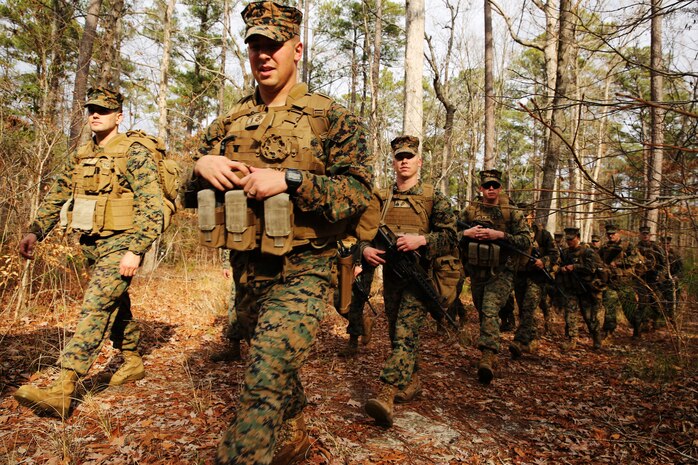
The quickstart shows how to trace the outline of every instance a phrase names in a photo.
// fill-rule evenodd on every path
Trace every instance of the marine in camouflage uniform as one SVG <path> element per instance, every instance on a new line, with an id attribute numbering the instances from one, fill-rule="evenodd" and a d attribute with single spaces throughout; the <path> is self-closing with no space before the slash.
<path id="1" fill-rule="evenodd" d="M 288 193 L 294 215 L 292 248 L 284 252 L 264 250 L 264 237 L 257 236 L 249 250 L 232 251 L 237 308 L 253 307 L 259 318 L 251 342 L 243 384 L 235 417 L 223 436 L 217 451 L 217 463 L 245 465 L 294 462 L 304 457 L 310 445 L 302 413 L 307 401 L 300 378 L 300 370 L 310 353 L 327 306 L 333 267 L 337 255 L 336 240 L 343 235 L 348 219 L 364 210 L 369 203 L 373 179 L 371 158 L 363 125 L 343 107 L 327 97 L 308 93 L 307 85 L 297 82 L 297 64 L 302 56 L 303 46 L 299 38 L 302 13 L 295 8 L 271 2 L 253 2 L 243 10 L 250 63 L 257 85 L 254 94 L 241 100 L 229 113 L 216 119 L 203 134 L 193 172 L 219 191 L 242 191 L 255 209 Z M 302 149 L 317 161 L 313 169 L 273 168 L 306 156 L 303 152 L 290 157 L 294 141 L 309 141 L 313 144 Z M 319 135 L 309 129 L 276 131 L 276 124 L 286 125 L 289 120 L 276 121 L 275 115 L 298 117 L 289 124 L 315 124 L 318 112 L 326 125 Z M 300 218 L 311 218 L 308 229 L 316 226 L 318 236 L 303 239 L 295 232 Z M 303 100 L 325 102 L 329 105 L 322 111 L 302 105 Z M 236 146 L 249 131 L 251 143 L 247 148 Z M 231 145 L 220 144 L 232 130 Z M 263 219 L 255 212 L 255 222 Z"/>
<path id="2" fill-rule="evenodd" d="M 379 202 L 372 202 L 367 214 L 371 211 L 381 211 L 380 222 L 386 225 L 398 236 L 397 249 L 403 252 L 417 252 L 422 260 L 421 266 L 427 271 L 430 267 L 430 262 L 438 257 L 451 254 L 456 247 L 456 222 L 449 200 L 430 185 L 424 184 L 418 179 L 423 160 L 419 154 L 419 138 L 407 135 L 395 138 L 391 142 L 396 182 L 389 191 L 384 193 Z M 381 372 L 380 379 L 383 385 L 378 395 L 368 400 L 365 406 L 366 412 L 379 423 L 390 426 L 393 422 L 393 400 L 409 401 L 421 391 L 421 383 L 418 377 L 419 332 L 427 314 L 427 304 L 414 283 L 406 281 L 397 276 L 390 263 L 381 256 L 386 252 L 376 248 L 371 242 L 362 241 L 361 246 L 363 258 L 371 266 L 384 265 L 384 302 L 392 351 Z"/>
<path id="3" fill-rule="evenodd" d="M 523 213 L 507 203 L 500 202 L 507 197 L 502 195 L 501 171 L 496 170 L 480 171 L 480 191 L 483 199 L 461 211 L 460 221 L 470 226 L 459 235 L 464 237 L 461 243 L 461 258 L 467 274 L 470 278 L 473 301 L 479 313 L 480 321 L 480 334 L 477 347 L 483 352 L 478 365 L 478 380 L 484 384 L 489 384 L 494 376 L 494 367 L 496 355 L 500 349 L 499 312 L 512 291 L 514 275 L 520 256 L 503 247 L 496 245 L 495 241 L 504 241 L 514 248 L 525 252 L 531 245 L 531 233 Z"/>
<path id="4" fill-rule="evenodd" d="M 664 252 L 660 246 L 655 242 L 651 240 L 651 230 L 649 226 L 643 226 L 639 228 L 640 236 L 640 240 L 636 246 L 637 250 L 645 258 L 645 271 L 640 277 L 640 281 L 641 285 L 638 290 L 639 294 L 639 304 L 643 308 L 641 312 L 644 317 L 642 324 L 652 321 L 656 327 L 661 321 L 665 320 L 665 310 L 662 304 L 662 290 L 661 283 L 666 279 L 667 273 L 667 264 Z"/>
<path id="5" fill-rule="evenodd" d="M 601 296 L 600 290 L 592 285 L 597 268 L 602 265 L 600 257 L 589 247 L 580 242 L 579 228 L 569 227 L 565 229 L 565 238 L 568 246 L 562 253 L 559 268 L 556 279 L 566 296 L 564 311 L 566 324 L 568 329 L 568 340 L 563 346 L 563 350 L 575 349 L 578 336 L 577 317 L 581 313 L 593 342 L 593 348 L 597 350 L 601 348 L 601 330 L 599 321 Z"/>
<path id="6" fill-rule="evenodd" d="M 590 248 L 596 252 L 598 253 L 600 249 L 601 245 L 600 240 L 600 236 L 596 234 L 592 234 L 591 239 Z"/>
<path id="7" fill-rule="evenodd" d="M 526 217 L 533 234 L 533 246 L 531 254 L 537 260 L 528 262 L 517 270 L 514 280 L 514 288 L 520 315 L 520 322 L 515 334 L 514 340 L 509 348 L 513 358 L 518 358 L 524 353 L 529 353 L 533 351 L 538 337 L 534 316 L 536 309 L 540 304 L 541 308 L 545 299 L 545 287 L 550 284 L 548 279 L 542 271 L 552 272 L 559 261 L 559 253 L 552 236 L 543 226 L 534 222 L 535 212 L 533 204 L 524 204 L 521 209 L 526 213 Z M 548 325 L 548 315 L 544 314 L 546 321 L 546 328 Z"/>
<path id="8" fill-rule="evenodd" d="M 32 259 L 35 243 L 43 240 L 58 223 L 59 219 L 79 195 L 91 194 L 88 181 L 78 173 L 87 172 L 100 180 L 95 186 L 112 191 L 120 190 L 134 195 L 130 229 L 108 231 L 106 224 L 98 230 L 83 231 L 79 239 L 91 273 L 82 304 L 80 318 L 73 337 L 66 343 L 58 362 L 61 368 L 59 379 L 46 389 L 40 389 L 27 385 L 20 387 L 14 397 L 21 403 L 37 410 L 64 417 L 68 415 L 76 380 L 86 375 L 98 355 L 105 337 L 109 335 L 114 347 L 122 351 L 125 362 L 111 378 L 110 385 L 117 385 L 143 378 L 145 373 L 138 349 L 140 332 L 131 312 L 128 288 L 144 254 L 161 232 L 163 225 L 163 195 L 158 179 L 158 169 L 153 155 L 143 144 L 123 142 L 127 135 L 118 133 L 118 125 L 123 119 L 121 94 L 107 89 L 89 89 L 86 105 L 89 123 L 94 135 L 88 144 L 70 155 L 42 203 L 28 233 L 20 243 L 20 255 Z M 113 151 L 116 144 L 126 144 L 126 172 L 114 175 L 112 158 L 100 158 L 106 149 Z M 97 227 L 98 218 L 90 212 L 90 228 Z M 68 227 L 79 231 L 74 221 Z M 105 216 L 104 222 L 114 220 Z M 78 215 L 74 209 L 73 218 Z"/>
<path id="9" fill-rule="evenodd" d="M 639 312 L 637 289 L 640 284 L 637 277 L 641 272 L 644 266 L 644 257 L 628 242 L 622 240 L 618 226 L 613 223 L 606 223 L 605 228 L 607 240 L 600 249 L 599 255 L 609 271 L 609 283 L 603 294 L 603 305 L 605 312 L 603 326 L 604 338 L 613 333 L 617 327 L 617 310 L 622 310 L 633 328 L 635 337 L 639 337 L 642 318 Z"/>

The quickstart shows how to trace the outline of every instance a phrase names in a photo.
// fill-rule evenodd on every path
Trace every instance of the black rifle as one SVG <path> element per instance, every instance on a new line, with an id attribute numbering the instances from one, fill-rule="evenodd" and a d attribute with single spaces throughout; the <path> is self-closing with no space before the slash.
<path id="1" fill-rule="evenodd" d="M 370 301 L 370 294 L 369 296 L 370 288 L 368 293 L 365 288 L 365 284 L 362 277 L 363 273 L 357 277 L 353 280 L 352 285 L 352 293 L 356 293 L 364 302 L 368 304 L 374 316 L 377 316 L 377 312 Z M 340 239 L 337 241 L 339 253 L 341 257 L 346 257 L 353 254 L 352 248 L 347 248 Z"/>
<path id="2" fill-rule="evenodd" d="M 586 284 L 579 276 L 576 270 L 574 269 L 570 272 L 573 277 L 575 281 L 582 291 L 583 294 L 592 295 L 591 292 Z M 572 264 L 574 264 L 570 262 L 566 263 L 562 260 L 562 249 L 558 246 L 561 262 L 561 267 Z"/>
<path id="3" fill-rule="evenodd" d="M 445 318 L 456 330 L 460 329 L 449 312 L 444 300 L 437 292 L 424 269 L 419 262 L 420 256 L 414 251 L 403 252 L 398 250 L 396 242 L 398 238 L 387 225 L 380 225 L 375 239 L 379 248 L 385 251 L 384 257 L 389 268 L 398 278 L 416 286 L 426 300 L 428 312 L 439 322 Z"/>

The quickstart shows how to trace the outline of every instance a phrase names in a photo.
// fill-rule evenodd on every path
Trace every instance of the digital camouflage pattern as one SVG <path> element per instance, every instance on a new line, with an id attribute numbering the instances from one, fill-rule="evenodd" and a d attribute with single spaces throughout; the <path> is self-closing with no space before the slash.
<path id="1" fill-rule="evenodd" d="M 602 261 L 607 265 L 610 277 L 607 290 L 603 294 L 603 304 L 605 311 L 603 327 L 604 331 L 613 332 L 617 326 L 617 312 L 620 307 L 631 325 L 638 326 L 643 318 L 638 303 L 638 294 L 637 290 L 640 285 L 637 275 L 645 269 L 643 263 L 644 259 L 630 243 L 621 240 L 614 242 L 609 240 L 602 245 L 598 253 Z M 618 231 L 612 225 L 610 231 Z M 606 226 L 607 234 L 610 226 Z"/>
<path id="2" fill-rule="evenodd" d="M 419 151 L 419 144 L 420 142 L 418 137 L 409 135 L 405 135 L 394 138 L 391 142 L 391 147 L 394 156 L 400 153 L 408 153 L 414 155 L 418 155 Z"/>
<path id="3" fill-rule="evenodd" d="M 515 335 L 514 340 L 525 345 L 536 339 L 538 335 L 535 323 L 534 314 L 537 306 L 547 307 L 544 302 L 546 287 L 549 282 L 542 272 L 532 263 L 528 263 L 524 269 L 516 273 L 514 285 L 515 295 L 519 309 L 520 321 Z M 552 236 L 548 231 L 538 224 L 532 224 L 534 242 L 540 257 L 547 271 L 551 272 L 559 260 L 559 253 Z"/>
<path id="4" fill-rule="evenodd" d="M 108 333 L 115 348 L 124 351 L 136 351 L 139 345 L 140 331 L 131 312 L 128 288 L 132 278 L 119 275 L 119 263 L 124 254 L 112 250 L 108 239 L 83 238 L 81 242 L 90 267 L 91 277 L 85 292 L 79 321 L 72 338 L 67 342 L 59 360 L 61 368 L 74 370 L 81 377 L 86 375 L 99 354 L 104 339 Z"/>
<path id="5" fill-rule="evenodd" d="M 250 464 L 267 464 L 271 460 L 277 434 L 283 420 L 290 419 L 301 413 L 307 402 L 299 374 L 300 369 L 306 360 L 315 341 L 318 328 L 323 317 L 329 293 L 333 262 L 336 252 L 333 248 L 322 249 L 298 248 L 283 257 L 263 257 L 259 251 L 234 253 L 235 275 L 237 287 L 237 304 L 253 306 L 259 318 L 250 349 L 245 377 L 236 417 L 219 445 L 217 459 L 219 463 Z M 247 282 L 240 282 L 240 276 L 245 276 Z"/>
<path id="6" fill-rule="evenodd" d="M 473 302 L 480 315 L 480 335 L 478 341 L 478 348 L 482 350 L 486 349 L 498 353 L 500 348 L 499 312 L 506 302 L 513 288 L 513 282 L 516 265 L 514 257 L 510 256 L 504 264 L 494 269 L 472 266 L 467 263 L 467 257 L 461 255 L 467 275 L 470 276 Z M 504 240 L 519 250 L 527 251 L 531 243 L 531 233 L 523 213 L 519 210 L 511 208 L 511 220 L 506 227 Z M 477 201 L 474 210 L 469 208 L 464 209 L 460 214 L 460 220 L 465 223 L 471 223 L 476 220 L 487 220 L 493 224 L 504 223 L 502 208 L 509 208 L 504 206 L 490 206 Z M 501 174 L 493 173 L 496 169 L 481 173 L 481 178 L 499 182 Z"/>
<path id="7" fill-rule="evenodd" d="M 246 25 L 245 42 L 253 35 L 261 35 L 278 42 L 284 42 L 295 36 L 300 36 L 300 26 L 302 19 L 302 14 L 297 8 L 268 1 L 249 3 L 242 13 L 243 19 Z"/>
<path id="8" fill-rule="evenodd" d="M 123 102 L 123 96 L 121 93 L 105 88 L 90 88 L 87 92 L 87 100 L 84 106 L 86 107 L 92 105 L 112 110 L 117 110 L 121 111 Z"/>
<path id="9" fill-rule="evenodd" d="M 334 223 L 362 212 L 370 202 L 373 179 L 372 164 L 372 156 L 367 144 L 365 128 L 358 119 L 334 101 L 328 111 L 329 128 L 323 147 L 323 161 L 326 168 L 326 175 L 302 172 L 303 181 L 293 197 L 294 205 L 303 212 L 316 212 L 329 222 Z M 198 152 L 193 155 L 195 161 L 202 156 L 211 154 L 219 155 L 220 142 L 227 133 L 226 116 L 218 118 L 205 130 L 200 139 Z M 301 83 L 291 89 L 289 98 L 302 92 L 307 86 Z M 256 104 L 264 106 L 257 93 L 255 93 Z M 228 114 L 234 114 L 241 108 L 236 105 Z"/>
<path id="10" fill-rule="evenodd" d="M 163 217 L 163 195 L 158 179 L 157 165 L 150 151 L 139 143 L 134 143 L 128 151 L 127 170 L 119 178 L 120 183 L 128 186 L 134 194 L 134 225 L 132 229 L 110 236 L 108 246 L 110 251 L 127 250 L 139 255 L 144 254 L 161 232 Z M 38 240 L 43 240 L 58 222 L 61 208 L 71 197 L 73 189 L 73 172 L 77 162 L 75 151 L 68 159 L 63 168 L 58 171 L 51 188 L 39 207 L 36 218 L 29 227 L 29 231 L 37 235 Z M 93 140 L 88 143 L 93 153 L 97 154 L 104 151 Z"/>
<path id="11" fill-rule="evenodd" d="M 248 355 L 249 363 L 236 417 L 225 433 L 217 454 L 217 463 L 252 464 L 270 463 L 282 419 L 292 418 L 301 412 L 306 403 L 299 372 L 315 340 L 316 332 L 329 296 L 333 262 L 336 258 L 335 242 L 326 249 L 316 250 L 309 246 L 296 247 L 283 257 L 263 255 L 258 249 L 246 252 L 233 252 L 234 276 L 237 293 L 236 307 L 241 328 L 244 314 L 258 319 Z M 332 102 L 327 112 L 328 130 L 322 142 L 321 160 L 326 168 L 325 175 L 302 171 L 303 182 L 291 198 L 295 207 L 304 212 L 314 212 L 329 224 L 345 220 L 363 211 L 369 203 L 373 181 L 372 156 L 366 141 L 366 130 L 358 119 L 337 103 Z M 199 150 L 194 156 L 195 160 L 204 155 L 220 155 L 220 142 L 227 133 L 226 121 L 251 99 L 263 114 L 268 111 L 256 91 L 252 97 L 246 97 L 231 109 L 230 113 L 215 120 L 201 136 Z M 294 99 L 306 96 L 307 85 L 300 83 L 291 88 L 286 104 L 291 105 Z"/>
<path id="12" fill-rule="evenodd" d="M 417 287 L 412 283 L 400 280 L 391 272 L 390 263 L 385 263 L 384 268 L 384 298 L 386 315 L 389 325 L 389 332 L 392 348 L 391 354 L 385 363 L 379 379 L 402 390 L 410 381 L 416 369 L 419 347 L 419 331 L 424 321 L 427 311 L 426 305 L 418 294 Z M 417 251 L 426 262 L 441 256 L 451 254 L 456 247 L 456 225 L 455 216 L 449 201 L 443 194 L 435 190 L 433 196 L 433 204 L 429 222 L 428 232 L 425 236 L 427 244 Z M 421 181 L 400 194 L 404 195 L 422 195 L 424 191 Z M 382 206 L 374 203 L 368 207 L 382 210 Z M 398 188 L 394 184 L 393 191 Z"/>
<path id="13" fill-rule="evenodd" d="M 599 315 L 601 295 L 590 288 L 588 284 L 594 274 L 597 264 L 594 251 L 585 245 L 580 244 L 576 248 L 569 247 L 562 251 L 561 266 L 574 265 L 574 270 L 569 272 L 559 271 L 556 277 L 556 281 L 568 298 L 563 300 L 564 314 L 569 339 L 575 339 L 578 335 L 578 315 L 581 313 L 587 326 L 589 333 L 594 341 L 599 341 L 600 331 Z"/>
<path id="14" fill-rule="evenodd" d="M 92 274 L 85 293 L 81 310 L 81 317 L 73 337 L 64 348 L 61 359 L 64 368 L 70 368 L 82 375 L 86 374 L 98 354 L 104 338 L 108 332 L 116 347 L 125 350 L 136 350 L 139 338 L 139 332 L 131 314 L 128 289 L 131 279 L 118 274 L 120 260 L 127 250 L 140 255 L 145 253 L 160 233 L 163 219 L 163 199 L 156 164 L 151 153 L 142 144 L 134 143 L 128 151 L 127 171 L 120 177 L 119 182 L 129 186 L 134 195 L 134 228 L 105 238 L 83 235 L 80 239 L 81 246 L 91 268 Z M 39 208 L 36 218 L 29 228 L 41 241 L 57 223 L 62 205 L 71 197 L 73 172 L 76 165 L 76 153 L 73 153 L 56 176 L 55 181 Z M 94 141 L 88 142 L 95 153 L 102 150 Z"/>
<path id="15" fill-rule="evenodd" d="M 357 285 L 362 287 L 364 291 L 364 296 L 352 290 L 351 301 L 347 314 L 341 316 L 347 319 L 348 323 L 347 328 L 347 334 L 355 336 L 364 336 L 363 316 L 365 309 L 366 303 L 370 294 L 375 272 L 375 268 L 367 264 L 363 264 L 361 274 L 356 278 L 358 281 Z"/>

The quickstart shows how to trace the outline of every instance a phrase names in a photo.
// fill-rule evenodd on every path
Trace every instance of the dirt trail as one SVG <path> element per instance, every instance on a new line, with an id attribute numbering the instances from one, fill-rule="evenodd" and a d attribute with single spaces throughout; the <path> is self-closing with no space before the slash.
<path id="1" fill-rule="evenodd" d="M 544 336 L 539 353 L 513 362 L 506 350 L 501 353 L 495 379 L 489 387 L 480 386 L 475 376 L 478 351 L 471 347 L 463 348 L 436 332 L 432 323 L 422 332 L 420 365 L 424 391 L 420 399 L 396 406 L 396 423 L 390 430 L 376 426 L 363 412 L 363 404 L 379 387 L 378 375 L 389 350 L 386 321 L 379 317 L 374 340 L 355 357 L 347 359 L 336 355 L 346 342 L 344 319 L 333 313 L 325 319 L 317 345 L 302 375 L 310 402 L 306 417 L 314 442 L 308 464 L 661 464 L 698 463 L 698 381 L 695 358 L 691 370 L 681 370 L 672 358 L 673 350 L 667 330 L 654 331 L 640 342 L 631 341 L 629 329 L 622 327 L 610 347 L 595 353 L 587 339 L 572 353 L 561 354 L 563 323 L 558 315 L 553 334 Z M 226 286 L 218 270 L 196 270 L 185 275 L 166 270 L 151 278 L 136 278 L 132 294 L 134 313 L 141 321 L 147 377 L 131 385 L 99 391 L 100 382 L 118 366 L 119 356 L 106 347 L 84 384 L 84 396 L 66 422 L 38 417 L 15 402 L 11 393 L 29 378 L 40 384 L 52 380 L 51 358 L 75 325 L 76 306 L 26 316 L 19 321 L 0 321 L 0 464 L 207 464 L 213 461 L 216 445 L 234 410 L 245 363 L 216 364 L 207 360 L 211 352 L 220 348 Z M 470 311 L 467 330 L 476 333 L 476 315 Z M 695 338 L 686 338 L 688 350 L 695 354 Z M 501 340 L 505 349 L 513 334 L 505 332 Z"/>

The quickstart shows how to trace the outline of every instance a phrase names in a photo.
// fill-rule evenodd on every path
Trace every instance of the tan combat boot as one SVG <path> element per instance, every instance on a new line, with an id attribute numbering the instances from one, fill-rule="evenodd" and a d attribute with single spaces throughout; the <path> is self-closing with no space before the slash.
<path id="1" fill-rule="evenodd" d="M 397 392 L 394 397 L 395 402 L 400 403 L 409 402 L 422 393 L 422 388 L 421 381 L 417 373 L 414 373 L 411 378 L 410 382 L 404 389 Z"/>
<path id="2" fill-rule="evenodd" d="M 394 398 L 397 391 L 397 387 L 388 384 L 384 384 L 381 389 L 377 397 L 368 400 L 365 405 L 365 410 L 368 415 L 375 419 L 378 424 L 386 426 L 393 426 L 393 408 Z"/>
<path id="3" fill-rule="evenodd" d="M 494 376 L 494 369 L 496 357 L 495 353 L 492 351 L 485 348 L 482 352 L 481 358 L 478 364 L 478 371 L 477 373 L 479 382 L 486 385 L 490 383 Z"/>
<path id="4" fill-rule="evenodd" d="M 514 341 L 509 345 L 509 349 L 513 360 L 520 358 L 524 354 L 535 354 L 537 350 L 538 346 L 538 342 L 535 340 L 527 344 L 524 344 L 518 341 Z"/>
<path id="5" fill-rule="evenodd" d="M 241 355 L 240 340 L 230 340 L 229 345 L 224 349 L 218 352 L 213 353 L 209 358 L 212 362 L 227 362 L 238 361 L 242 359 Z"/>
<path id="6" fill-rule="evenodd" d="M 297 463 L 305 458 L 310 448 L 310 440 L 308 436 L 303 414 L 301 413 L 294 417 L 285 421 L 281 426 L 274 451 L 274 455 L 270 465 L 291 465 Z"/>
<path id="7" fill-rule="evenodd" d="M 372 332 L 374 324 L 374 319 L 369 314 L 365 313 L 362 320 L 363 328 L 363 335 L 361 338 L 362 345 L 368 345 L 370 341 L 372 336 Z"/>
<path id="8" fill-rule="evenodd" d="M 134 351 L 122 351 L 124 362 L 117 371 L 113 374 L 109 383 L 110 386 L 119 386 L 126 383 L 142 379 L 145 377 L 145 373 L 142 360 L 138 352 Z"/>
<path id="9" fill-rule="evenodd" d="M 14 393 L 14 397 L 20 404 L 30 408 L 39 413 L 44 413 L 64 419 L 68 416 L 70 409 L 73 394 L 76 388 L 75 384 L 78 378 L 77 372 L 71 370 L 63 369 L 57 380 L 45 389 L 39 388 L 29 385 L 23 385 Z"/>

